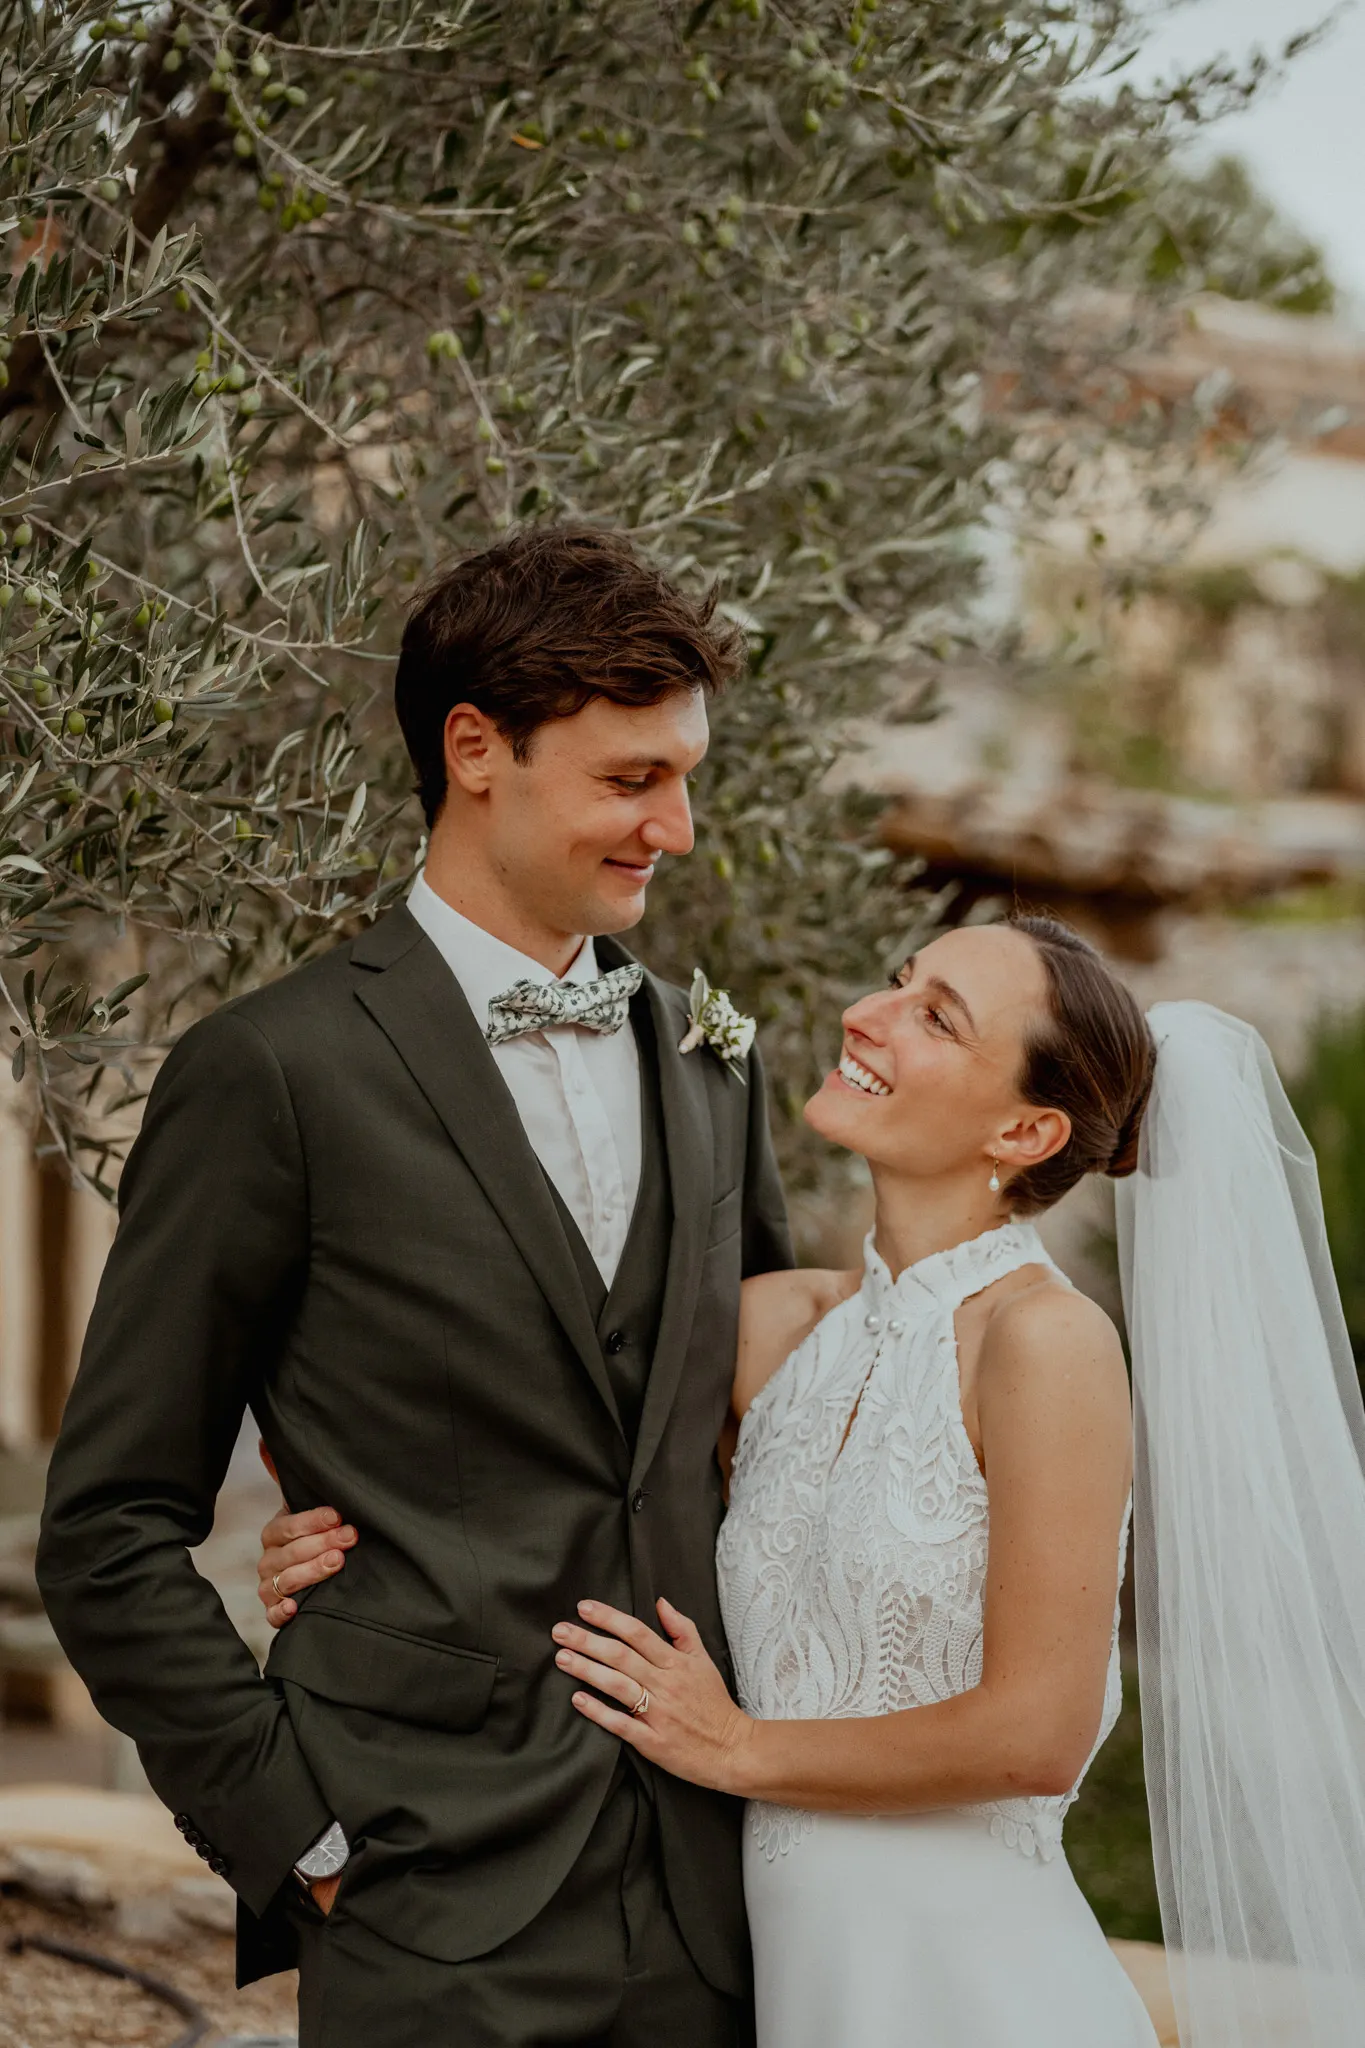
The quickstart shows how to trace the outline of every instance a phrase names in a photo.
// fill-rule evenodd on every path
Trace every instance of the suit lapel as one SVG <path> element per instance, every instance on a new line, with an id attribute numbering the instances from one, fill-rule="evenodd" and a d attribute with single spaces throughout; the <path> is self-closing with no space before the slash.
<path id="1" fill-rule="evenodd" d="M 457 981 L 437 949 L 404 907 L 394 910 L 353 944 L 352 959 L 364 972 L 355 993 L 396 1050 L 480 1184 L 575 1347 L 588 1374 L 622 1435 L 620 1416 L 584 1290 L 548 1186 L 512 1098 Z"/>
<path id="2" fill-rule="evenodd" d="M 647 972 L 644 985 L 650 1002 L 659 1066 L 660 1090 L 672 1203 L 672 1233 L 658 1334 L 640 1420 L 632 1469 L 632 1487 L 646 1473 L 661 1440 L 675 1398 L 685 1359 L 695 1312 L 713 1190 L 714 1140 L 702 1060 L 680 1056 L 678 1046 L 688 1024 L 684 1000 Z M 614 967 L 630 957 L 609 941 L 597 941 L 599 956 Z"/>

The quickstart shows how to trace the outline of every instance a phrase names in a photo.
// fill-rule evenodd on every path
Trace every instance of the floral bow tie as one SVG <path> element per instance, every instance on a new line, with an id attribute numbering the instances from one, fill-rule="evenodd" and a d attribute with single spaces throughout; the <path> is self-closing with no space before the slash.
<path id="1" fill-rule="evenodd" d="M 577 1025 L 605 1035 L 619 1031 L 627 1021 L 629 1003 L 643 982 L 643 967 L 634 962 L 586 983 L 520 981 L 490 1002 L 486 1039 L 493 1048 L 529 1033 L 559 1025 Z"/>

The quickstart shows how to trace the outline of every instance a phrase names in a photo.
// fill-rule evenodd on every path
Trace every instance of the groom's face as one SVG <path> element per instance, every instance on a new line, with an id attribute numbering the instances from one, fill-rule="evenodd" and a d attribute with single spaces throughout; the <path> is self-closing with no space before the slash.
<path id="1" fill-rule="evenodd" d="M 662 854 L 685 854 L 694 842 L 687 780 L 705 755 L 709 735 L 705 702 L 700 692 L 678 690 L 652 706 L 624 706 L 598 696 L 572 717 L 550 721 L 534 733 L 528 758 L 520 762 L 495 729 L 485 730 L 479 761 L 478 829 L 503 886 L 528 915 L 554 933 L 600 935 L 624 931 L 638 923 L 645 909 L 647 888 Z"/>

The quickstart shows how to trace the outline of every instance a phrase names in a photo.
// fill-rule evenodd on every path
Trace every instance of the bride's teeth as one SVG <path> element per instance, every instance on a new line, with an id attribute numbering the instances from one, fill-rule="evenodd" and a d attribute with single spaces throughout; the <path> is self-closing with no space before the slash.
<path id="1" fill-rule="evenodd" d="M 846 1053 L 840 1059 L 838 1070 L 844 1080 L 862 1091 L 875 1096 L 886 1096 L 891 1092 L 890 1088 Z"/>

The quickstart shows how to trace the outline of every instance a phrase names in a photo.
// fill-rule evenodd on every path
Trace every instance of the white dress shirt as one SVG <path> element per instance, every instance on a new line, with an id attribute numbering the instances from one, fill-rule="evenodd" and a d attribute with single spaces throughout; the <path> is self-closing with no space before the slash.
<path id="1" fill-rule="evenodd" d="M 608 1288 L 613 1281 L 626 1240 L 639 1186 L 642 1150 L 639 1052 L 630 1024 L 613 1034 L 601 1034 L 580 1026 L 560 1025 L 526 1034 L 490 1049 L 513 1098 L 532 1148 L 577 1223 Z M 482 1031 L 487 1028 L 490 1002 L 521 980 L 550 985 L 557 979 L 550 971 L 458 913 L 419 875 L 408 898 L 408 909 L 444 957 L 461 988 Z M 573 984 L 595 980 L 601 972 L 589 937 L 562 979 Z"/>

